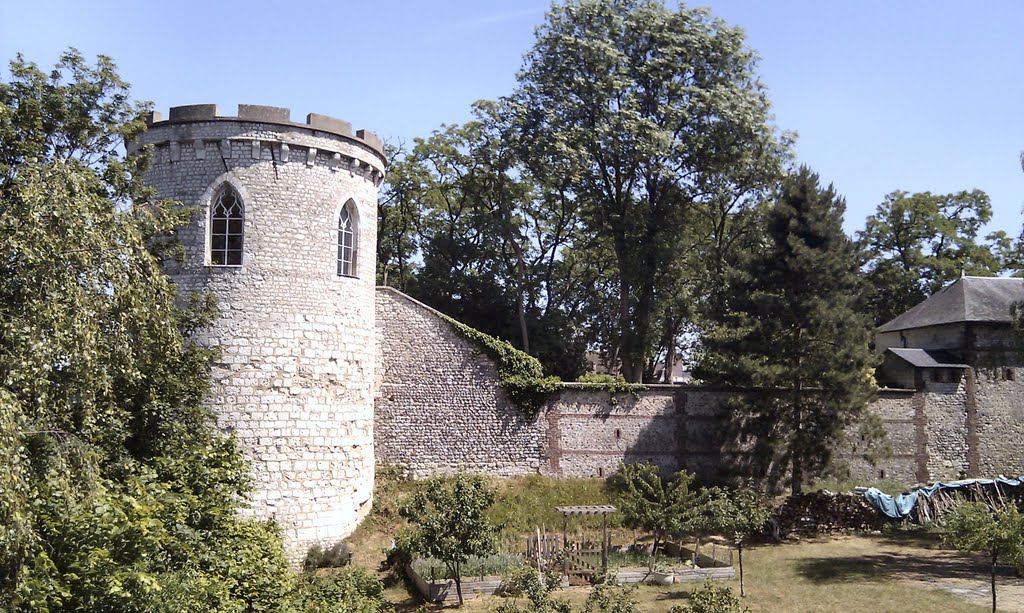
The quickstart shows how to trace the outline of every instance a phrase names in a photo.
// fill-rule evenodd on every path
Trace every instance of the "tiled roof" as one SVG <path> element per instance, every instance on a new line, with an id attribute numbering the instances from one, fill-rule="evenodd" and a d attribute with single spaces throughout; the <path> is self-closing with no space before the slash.
<path id="1" fill-rule="evenodd" d="M 878 328 L 878 332 L 888 332 L 960 322 L 1011 322 L 1011 306 L 1015 303 L 1024 302 L 1024 279 L 995 277 L 962 277 L 934 294 L 929 298 Z"/>
<path id="2" fill-rule="evenodd" d="M 917 348 L 890 348 L 887 350 L 917 368 L 955 368 L 964 369 L 970 367 L 966 364 L 960 363 L 956 357 L 944 351 L 928 350 Z"/>

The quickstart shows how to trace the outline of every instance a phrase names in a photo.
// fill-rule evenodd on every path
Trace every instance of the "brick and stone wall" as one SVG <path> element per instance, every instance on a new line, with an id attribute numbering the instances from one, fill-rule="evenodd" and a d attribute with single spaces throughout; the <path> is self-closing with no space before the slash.
<path id="1" fill-rule="evenodd" d="M 312 113 L 305 124 L 291 123 L 287 109 L 241 105 L 237 117 L 220 117 L 214 104 L 172 108 L 168 121 L 154 113 L 140 144 L 154 147 L 153 162 L 144 179 L 163 196 L 197 209 L 193 222 L 179 233 L 185 249 L 185 262 L 168 270 L 182 293 L 204 290 L 218 297 L 221 316 L 200 340 L 221 350 L 209 401 L 224 431 L 234 433 L 251 465 L 255 484 L 251 512 L 260 517 L 275 517 L 282 526 L 290 559 L 301 559 L 310 545 L 337 541 L 350 533 L 370 507 L 374 472 L 372 383 L 374 374 L 374 291 L 377 187 L 383 178 L 384 160 L 379 140 L 367 131 L 353 135 L 348 123 Z M 244 252 L 241 266 L 210 266 L 207 223 L 212 200 L 225 182 L 232 186 L 244 202 Z M 338 214 L 350 199 L 356 206 L 358 246 L 355 277 L 337 275 Z"/>
<path id="2" fill-rule="evenodd" d="M 638 394 L 595 391 L 571 384 L 552 396 L 536 420 L 526 421 L 500 388 L 494 363 L 473 344 L 454 333 L 435 311 L 390 288 L 377 288 L 379 386 L 377 391 L 376 444 L 378 460 L 403 466 L 420 476 L 434 471 L 475 470 L 502 475 L 537 472 L 563 477 L 600 477 L 612 474 L 620 462 L 652 461 L 672 471 L 685 467 L 703 480 L 714 481 L 734 476 L 745 457 L 729 437 L 730 402 L 741 392 L 696 386 L 651 386 Z M 919 382 L 921 389 L 882 389 L 868 410 L 881 418 L 894 454 L 871 465 L 863 457 L 867 447 L 855 426 L 846 433 L 851 446 L 837 458 L 849 466 L 852 478 L 867 481 L 883 479 L 910 483 L 1024 471 L 1024 455 L 1017 451 L 1024 429 L 1024 385 L 1002 371 L 973 384 L 974 373 L 945 369 Z"/>

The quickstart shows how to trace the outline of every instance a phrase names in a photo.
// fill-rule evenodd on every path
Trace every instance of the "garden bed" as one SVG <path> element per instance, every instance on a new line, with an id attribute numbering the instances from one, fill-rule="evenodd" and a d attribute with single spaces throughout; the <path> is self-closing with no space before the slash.
<path id="1" fill-rule="evenodd" d="M 500 593 L 505 574 L 514 566 L 522 565 L 521 556 L 497 554 L 483 558 L 471 558 L 462 574 L 462 591 L 464 600 L 483 595 L 491 595 Z M 440 603 L 445 602 L 457 602 L 458 598 L 455 581 L 447 578 L 447 572 L 443 564 L 435 560 L 418 559 L 406 567 L 406 575 L 428 602 Z"/>
<path id="2" fill-rule="evenodd" d="M 729 580 L 737 577 L 732 562 L 732 550 L 715 543 L 705 543 L 697 553 L 696 547 L 681 546 L 675 543 L 666 543 L 663 555 L 659 557 L 658 571 L 653 573 L 646 563 L 649 554 L 633 552 L 614 552 L 609 559 L 609 565 L 618 567 L 617 578 L 620 582 L 627 583 L 651 582 L 664 584 L 671 583 L 700 582 L 707 580 Z"/>

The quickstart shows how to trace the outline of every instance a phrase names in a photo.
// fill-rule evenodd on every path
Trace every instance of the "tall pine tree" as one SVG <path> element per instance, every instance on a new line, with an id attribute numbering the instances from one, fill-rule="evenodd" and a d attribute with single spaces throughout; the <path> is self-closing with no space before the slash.
<path id="1" fill-rule="evenodd" d="M 875 389 L 869 370 L 874 361 L 868 343 L 871 324 L 856 308 L 863 290 L 855 244 L 843 233 L 842 220 L 845 204 L 831 186 L 821 189 L 818 176 L 805 166 L 783 180 L 780 196 L 767 213 L 763 246 L 742 259 L 730 277 L 720 320 L 708 327 L 698 377 L 722 385 L 760 388 L 761 392 L 749 394 L 743 399 L 740 420 L 744 433 L 755 435 L 757 456 L 777 467 L 790 467 L 793 493 L 799 493 L 804 479 L 824 469 L 845 428 L 860 416 Z"/>

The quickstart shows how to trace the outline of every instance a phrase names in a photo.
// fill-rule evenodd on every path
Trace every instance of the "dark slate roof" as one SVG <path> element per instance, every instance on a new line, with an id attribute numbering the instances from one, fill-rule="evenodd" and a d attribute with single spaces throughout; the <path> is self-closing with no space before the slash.
<path id="1" fill-rule="evenodd" d="M 1010 307 L 1017 302 L 1024 302 L 1024 279 L 995 277 L 968 277 L 960 278 L 904 313 L 878 328 L 878 332 L 888 332 L 960 322 L 1011 322 Z"/>
<path id="2" fill-rule="evenodd" d="M 928 350 L 917 348 L 890 348 L 887 350 L 917 368 L 954 368 L 965 369 L 969 367 L 967 364 L 959 363 L 957 358 L 947 352 L 935 350 Z"/>

